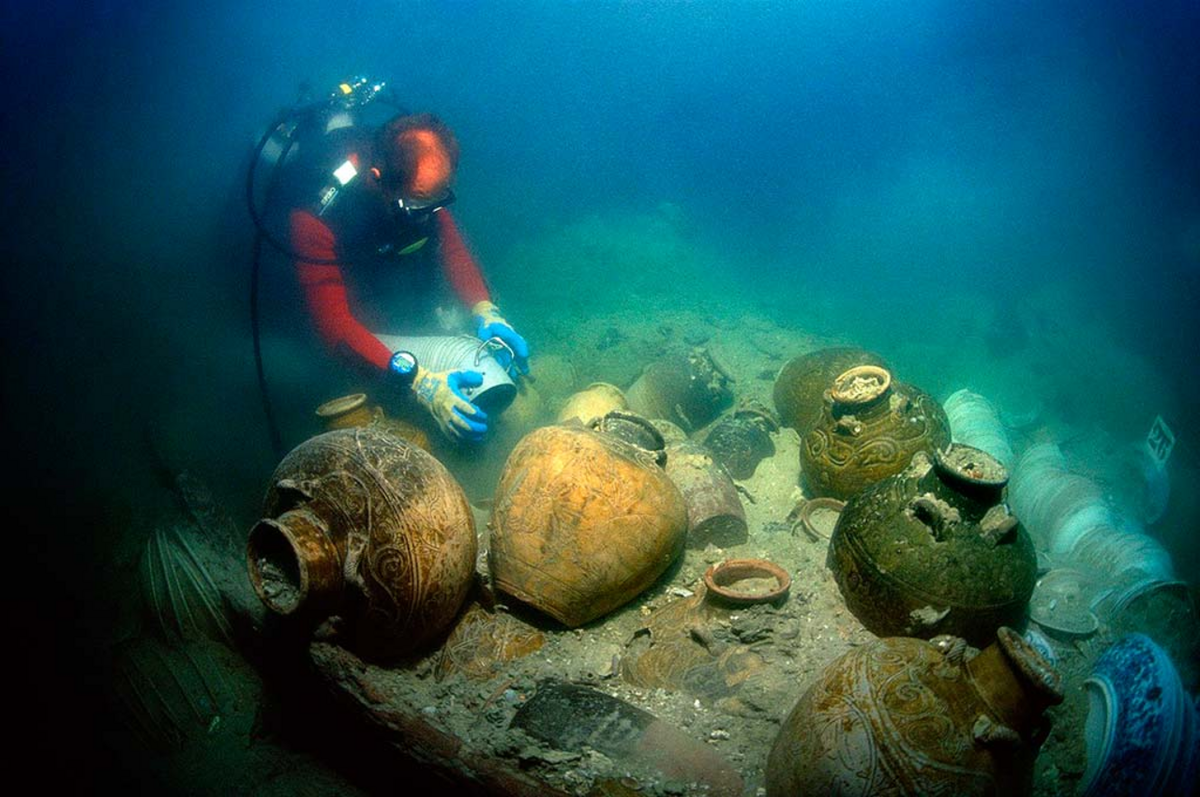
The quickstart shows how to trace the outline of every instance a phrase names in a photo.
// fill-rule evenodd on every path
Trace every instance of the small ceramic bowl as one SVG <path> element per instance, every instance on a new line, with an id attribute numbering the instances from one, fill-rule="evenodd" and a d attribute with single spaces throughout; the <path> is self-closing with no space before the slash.
<path id="1" fill-rule="evenodd" d="M 703 579 L 710 595 L 725 603 L 735 605 L 748 605 L 778 601 L 786 595 L 790 587 L 791 578 L 787 571 L 771 561 L 757 559 L 734 559 L 710 566 Z"/>

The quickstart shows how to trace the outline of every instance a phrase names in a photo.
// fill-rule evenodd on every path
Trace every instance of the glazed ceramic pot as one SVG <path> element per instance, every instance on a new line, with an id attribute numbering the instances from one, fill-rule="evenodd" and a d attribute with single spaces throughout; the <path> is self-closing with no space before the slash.
<path id="1" fill-rule="evenodd" d="M 969 445 L 987 452 L 1007 468 L 1011 468 L 1015 458 L 997 408 L 985 397 L 964 388 L 952 394 L 942 405 L 947 416 L 953 441 Z"/>
<path id="2" fill-rule="evenodd" d="M 571 395 L 557 416 L 557 423 L 564 423 L 575 418 L 586 426 L 614 410 L 626 410 L 628 406 L 625 396 L 619 388 L 608 383 L 598 382 L 591 384 L 585 389 Z"/>
<path id="3" fill-rule="evenodd" d="M 1185 688 L 1194 691 L 1200 687 L 1200 621 L 1189 584 L 1180 580 L 1164 580 L 1134 572 L 1115 582 L 1105 578 L 1101 581 L 1104 588 L 1096 593 L 1092 603 L 1095 612 L 1105 623 L 1112 635 L 1121 635 L 1140 632 L 1152 638 L 1173 660 Z"/>
<path id="4" fill-rule="evenodd" d="M 341 618 L 348 646 L 369 657 L 388 658 L 413 652 L 447 629 L 462 604 L 473 578 L 477 546 L 473 516 L 462 488 L 436 459 L 421 449 L 374 427 L 331 431 L 308 440 L 289 453 L 278 466 L 265 499 L 263 517 L 251 530 L 248 548 L 250 579 L 261 601 L 273 612 L 316 624 L 336 615 Z"/>
<path id="5" fill-rule="evenodd" d="M 734 479 L 748 479 L 752 477 L 759 463 L 776 452 L 770 434 L 779 430 L 779 423 L 774 413 L 758 402 L 747 401 L 739 403 L 738 407 L 703 432 L 699 439 Z"/>
<path id="6" fill-rule="evenodd" d="M 358 393 L 336 398 L 324 403 L 317 408 L 316 415 L 323 420 L 327 431 L 373 426 L 416 445 L 427 452 L 431 449 L 428 436 L 423 430 L 411 423 L 387 416 L 381 406 L 369 404 L 366 394 Z"/>
<path id="7" fill-rule="evenodd" d="M 666 473 L 682 494 L 687 509 L 687 547 L 703 548 L 710 543 L 718 547 L 728 547 L 744 543 L 749 535 L 744 510 L 737 490 L 729 475 L 706 448 L 696 443 L 685 441 L 666 447 Z"/>
<path id="8" fill-rule="evenodd" d="M 800 454 L 803 478 L 813 494 L 847 500 L 861 489 L 902 471 L 917 452 L 932 453 L 950 443 L 949 427 L 944 411 L 930 396 L 913 386 L 895 382 L 887 370 L 872 366 L 860 366 L 848 370 L 836 377 L 825 395 L 821 417 L 803 437 Z"/>
<path id="9" fill-rule="evenodd" d="M 776 378 L 773 390 L 774 404 L 782 424 L 795 429 L 803 437 L 807 432 L 821 417 L 824 394 L 835 377 L 852 367 L 862 365 L 872 365 L 887 368 L 886 363 L 878 356 L 868 351 L 854 347 L 832 347 L 817 350 L 791 359 L 782 368 Z"/>
<path id="10" fill-rule="evenodd" d="M 1090 677 L 1084 683 L 1088 696 L 1088 715 L 1085 727 L 1088 758 L 1082 794 L 1088 797 L 1163 794 L 1179 795 L 1194 793 L 1200 773 L 1200 721 L 1195 700 L 1184 691 L 1178 674 L 1168 654 L 1144 634 L 1130 634 L 1108 649 L 1098 660 Z"/>
<path id="11" fill-rule="evenodd" d="M 490 521 L 489 567 L 496 588 L 575 628 L 627 603 L 651 585 L 681 553 L 686 538 L 687 512 L 683 497 L 662 468 L 664 454 L 661 435 L 647 421 L 628 413 L 612 413 L 589 428 L 572 425 L 543 427 L 524 437 L 511 452 L 500 477 Z"/>
<path id="12" fill-rule="evenodd" d="M 955 443 L 931 461 L 920 452 L 905 471 L 857 494 L 843 509 L 830 542 L 828 562 L 849 609 L 870 631 L 881 636 L 911 636 L 927 638 L 940 634 L 958 635 L 977 645 L 993 637 L 998 626 L 1020 624 L 1035 584 L 1037 565 L 1032 543 L 1002 500 L 1007 471 L 987 453 Z"/>
<path id="13" fill-rule="evenodd" d="M 1043 710 L 1063 700 L 1059 674 L 1019 635 L 1007 627 L 999 629 L 997 641 L 975 656 L 961 639 L 939 638 L 939 644 L 907 638 L 882 639 L 850 651 L 826 667 L 784 720 L 767 760 L 767 795 L 777 797 L 805 794 L 876 795 L 971 795 L 1028 794 L 1031 790 L 1034 758 L 1047 730 Z"/>
<path id="14" fill-rule="evenodd" d="M 367 402 L 367 395 L 363 393 L 355 393 L 333 399 L 322 404 L 316 409 L 316 415 L 324 421 L 327 429 L 331 430 L 367 426 L 373 421 L 374 414 Z"/>
<path id="15" fill-rule="evenodd" d="M 689 432 L 699 429 L 715 418 L 733 399 L 728 385 L 733 381 L 728 371 L 708 349 L 696 348 L 665 357 L 649 365 L 625 393 L 631 411 L 649 419 L 663 418 L 677 424 Z"/>

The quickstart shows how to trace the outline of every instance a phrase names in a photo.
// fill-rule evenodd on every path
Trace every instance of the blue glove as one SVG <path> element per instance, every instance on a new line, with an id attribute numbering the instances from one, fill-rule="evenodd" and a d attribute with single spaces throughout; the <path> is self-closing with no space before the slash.
<path id="1" fill-rule="evenodd" d="M 417 400 L 426 407 L 446 436 L 476 442 L 481 441 L 487 430 L 487 417 L 484 411 L 470 402 L 462 393 L 460 389 L 481 386 L 484 375 L 476 371 L 431 372 L 418 366 L 418 372 L 412 388 Z"/>
<path id="2" fill-rule="evenodd" d="M 497 358 L 506 370 L 513 368 L 520 374 L 529 374 L 528 362 L 529 350 L 526 342 L 499 313 L 497 307 L 489 301 L 480 301 L 471 309 L 476 321 L 476 334 L 479 339 L 485 341 L 495 337 L 504 342 L 512 351 L 513 359 L 510 363 L 507 352 L 498 354 Z"/>

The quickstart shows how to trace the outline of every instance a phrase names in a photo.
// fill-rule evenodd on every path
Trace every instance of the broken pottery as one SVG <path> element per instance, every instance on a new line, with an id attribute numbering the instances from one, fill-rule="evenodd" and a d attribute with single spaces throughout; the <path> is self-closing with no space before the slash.
<path id="1" fill-rule="evenodd" d="M 989 454 L 957 443 L 931 460 L 919 452 L 905 471 L 864 490 L 846 503 L 830 543 L 828 562 L 848 607 L 869 630 L 880 636 L 910 636 L 927 638 L 940 634 L 958 635 L 977 645 L 993 637 L 998 626 L 1020 624 L 1035 583 L 1037 565 L 1032 543 L 1002 500 L 1008 472 Z"/>
<path id="2" fill-rule="evenodd" d="M 742 781 L 734 768 L 710 747 L 651 714 L 624 701 L 585 686 L 551 680 L 540 683 L 533 697 L 518 710 L 511 725 L 558 750 L 577 751 L 590 747 L 611 758 L 660 773 L 673 780 L 696 784 L 699 793 L 724 797 L 737 797 L 742 794 Z"/>
<path id="3" fill-rule="evenodd" d="M 719 547 L 730 547 L 747 541 L 748 530 L 743 507 L 735 485 L 725 470 L 702 445 L 687 440 L 667 447 L 666 473 L 681 492 L 686 505 L 688 522 L 687 547 L 702 548 L 709 544 Z"/>

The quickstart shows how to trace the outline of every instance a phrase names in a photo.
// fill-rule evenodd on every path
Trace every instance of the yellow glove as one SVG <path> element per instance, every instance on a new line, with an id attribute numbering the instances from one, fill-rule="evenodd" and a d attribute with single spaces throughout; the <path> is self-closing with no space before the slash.
<path id="1" fill-rule="evenodd" d="M 419 366 L 412 389 L 417 399 L 431 414 L 446 436 L 479 442 L 487 430 L 487 417 L 485 412 L 471 403 L 461 392 L 461 388 L 479 387 L 483 381 L 482 372 L 465 370 L 444 372 L 432 372 Z"/>

